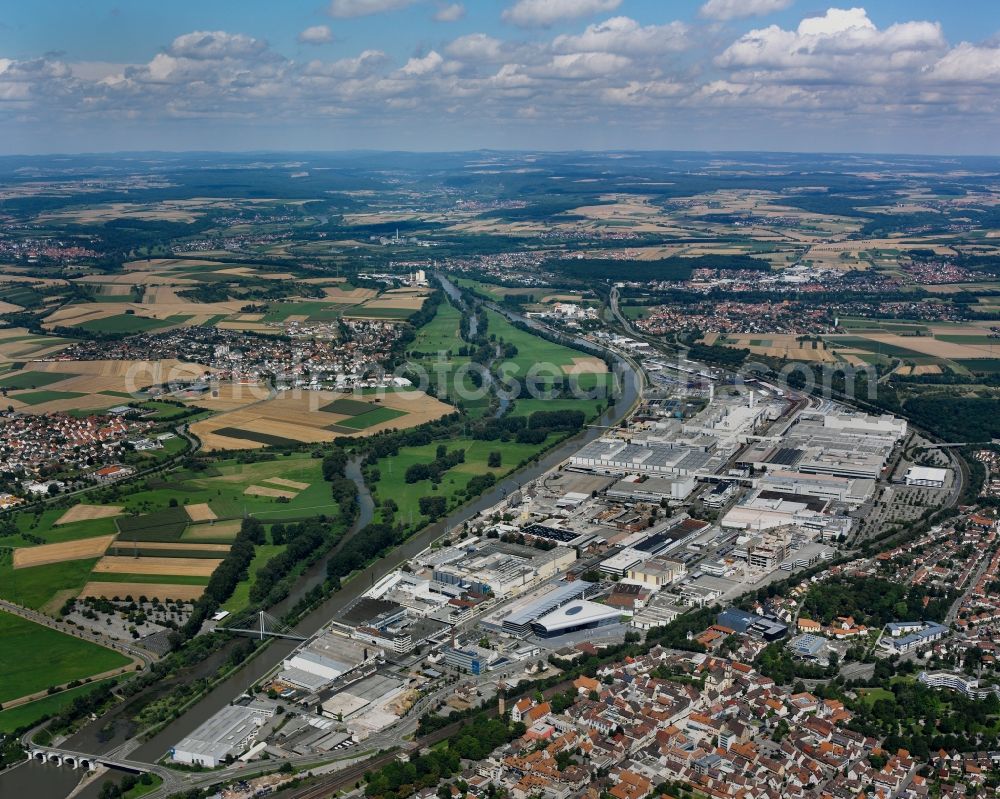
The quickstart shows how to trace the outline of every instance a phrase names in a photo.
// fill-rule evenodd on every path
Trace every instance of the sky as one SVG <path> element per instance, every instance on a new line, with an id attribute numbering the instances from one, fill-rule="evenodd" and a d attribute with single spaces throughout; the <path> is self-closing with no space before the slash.
<path id="1" fill-rule="evenodd" d="M 0 154 L 128 150 L 397 150 L 548 149 L 778 150 L 895 153 L 1000 154 L 1000 1 L 870 0 L 862 6 L 821 0 L 172 0 L 35 0 L 18 3 L 0 3 Z"/>

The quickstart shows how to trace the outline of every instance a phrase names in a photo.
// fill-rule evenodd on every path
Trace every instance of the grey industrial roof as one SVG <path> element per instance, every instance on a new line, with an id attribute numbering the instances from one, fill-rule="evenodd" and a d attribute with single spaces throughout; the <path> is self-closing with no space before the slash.
<path id="1" fill-rule="evenodd" d="M 581 579 L 567 583 L 563 583 L 504 619 L 504 623 L 515 625 L 526 625 L 543 615 L 555 609 L 569 601 L 584 594 L 592 584 Z"/>

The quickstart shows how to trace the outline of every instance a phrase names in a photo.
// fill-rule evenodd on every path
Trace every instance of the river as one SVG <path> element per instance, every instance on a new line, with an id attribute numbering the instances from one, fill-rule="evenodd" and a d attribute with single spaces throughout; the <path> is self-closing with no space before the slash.
<path id="1" fill-rule="evenodd" d="M 613 353 L 620 392 L 615 404 L 606 410 L 594 424 L 539 456 L 538 460 L 498 481 L 490 491 L 455 511 L 447 517 L 422 529 L 398 547 L 347 581 L 343 587 L 305 616 L 295 629 L 302 635 L 312 635 L 382 577 L 416 555 L 451 529 L 477 513 L 498 503 L 510 493 L 553 468 L 602 434 L 604 428 L 616 425 L 638 399 L 641 378 L 630 363 Z M 295 648 L 295 641 L 273 640 L 246 666 L 215 687 L 192 708 L 128 755 L 130 759 L 152 763 L 163 757 L 172 745 L 190 733 L 273 668 Z M 36 764 L 29 764 L 0 774 L 0 797 L 31 795 L 55 799 L 66 796 L 67 773 L 73 786 L 79 773 L 66 767 Z M 134 700 L 117 707 L 96 722 L 86 725 L 66 742 L 67 748 L 101 754 L 116 748 L 134 737 L 136 730 L 128 720 Z M 270 610 L 279 617 L 293 606 L 310 588 L 325 581 L 327 556 L 308 570 L 287 598 Z M 359 461 L 351 460 L 346 475 L 358 485 L 360 509 L 359 518 L 347 534 L 354 535 L 373 519 L 373 501 L 363 480 Z M 185 674 L 185 681 L 211 674 L 228 654 L 228 648 L 223 650 Z M 497 311 L 537 329 L 545 327 L 535 321 L 496 307 Z M 599 349 L 589 342 L 578 338 L 578 345 L 592 352 Z M 449 294 L 458 290 L 445 278 L 442 282 Z M 171 683 L 165 683 L 157 689 L 161 695 L 171 689 Z M 109 723 L 114 726 L 114 734 L 109 737 L 106 730 Z"/>

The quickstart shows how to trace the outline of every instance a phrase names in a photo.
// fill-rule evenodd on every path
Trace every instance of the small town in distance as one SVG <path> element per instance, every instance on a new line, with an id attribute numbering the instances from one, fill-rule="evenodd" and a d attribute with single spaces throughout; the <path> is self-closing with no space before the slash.
<path id="1" fill-rule="evenodd" d="M 49 0 L 12 7 L 0 23 L 0 799 L 985 799 L 1000 796 L 1000 196 L 997 104 L 1000 10 L 985 2 L 809 8 L 796 0 L 500 0 L 290 0 L 283 4 L 80 4 Z"/>

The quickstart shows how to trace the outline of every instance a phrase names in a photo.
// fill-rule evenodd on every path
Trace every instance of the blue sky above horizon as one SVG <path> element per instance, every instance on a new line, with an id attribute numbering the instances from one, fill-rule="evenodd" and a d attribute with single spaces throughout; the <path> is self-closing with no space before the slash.
<path id="1" fill-rule="evenodd" d="M 37 0 L 11 5 L 0 14 L 0 153 L 99 151 L 137 149 L 346 149 L 603 148 L 824 150 L 1000 154 L 1000 4 L 986 0 L 947 4 L 930 0 L 874 0 L 860 5 L 798 0 L 423 0 L 173 0 L 169 3 L 114 0 Z"/>

